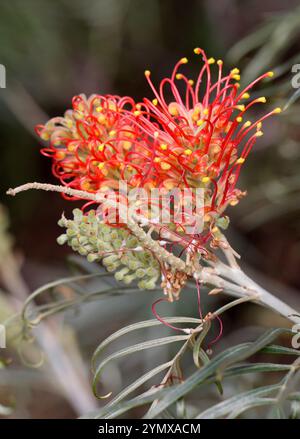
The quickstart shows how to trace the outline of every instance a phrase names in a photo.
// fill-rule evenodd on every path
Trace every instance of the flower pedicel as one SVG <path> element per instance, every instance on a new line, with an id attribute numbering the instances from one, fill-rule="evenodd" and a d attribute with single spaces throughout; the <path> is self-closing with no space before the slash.
<path id="1" fill-rule="evenodd" d="M 191 192 L 200 187 L 204 192 L 204 226 L 201 233 L 188 234 L 183 223 L 170 222 L 166 225 L 146 214 L 143 222 L 128 224 L 118 221 L 105 223 L 104 218 L 91 212 L 80 214 L 74 211 L 74 220 L 61 219 L 60 224 L 67 232 L 58 239 L 59 243 L 67 243 L 75 250 L 88 257 L 90 261 L 101 260 L 110 271 L 116 271 L 115 277 L 128 283 L 137 279 L 141 288 L 154 288 L 160 276 L 164 291 L 170 300 L 177 298 L 187 278 L 202 267 L 202 262 L 215 260 L 214 249 L 220 247 L 224 249 L 229 247 L 219 228 L 227 228 L 229 220 L 224 213 L 228 205 L 235 206 L 245 193 L 236 187 L 240 171 L 258 137 L 263 136 L 262 123 L 266 118 L 281 111 L 278 107 L 253 122 L 246 119 L 248 110 L 255 105 L 267 102 L 263 96 L 251 100 L 250 93 L 252 87 L 262 80 L 273 76 L 272 72 L 265 73 L 240 91 L 240 72 L 236 67 L 227 74 L 223 74 L 223 61 L 207 58 L 203 49 L 195 48 L 194 53 L 202 58 L 198 77 L 190 80 L 180 69 L 189 61 L 185 57 L 178 61 L 170 77 L 164 78 L 157 89 L 152 83 L 150 70 L 145 71 L 146 78 L 154 94 L 153 100 L 145 99 L 139 104 L 129 97 L 92 95 L 88 99 L 83 95 L 74 97 L 72 109 L 67 111 L 63 117 L 57 117 L 37 127 L 37 132 L 42 139 L 48 142 L 48 146 L 42 149 L 42 153 L 52 158 L 53 173 L 64 187 L 50 188 L 61 191 L 65 196 L 100 204 L 104 199 L 99 195 L 109 189 L 117 193 L 116 203 L 120 203 L 119 182 L 124 180 L 130 189 L 143 189 L 149 193 L 154 189 L 165 191 L 188 188 Z M 134 245 L 128 246 L 131 237 Z M 173 252 L 174 245 L 177 249 L 176 256 Z M 34 184 L 30 186 L 45 188 Z"/>

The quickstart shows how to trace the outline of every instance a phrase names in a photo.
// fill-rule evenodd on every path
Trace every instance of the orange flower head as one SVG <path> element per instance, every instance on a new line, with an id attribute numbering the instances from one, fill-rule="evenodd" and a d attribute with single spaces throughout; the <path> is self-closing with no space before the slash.
<path id="1" fill-rule="evenodd" d="M 262 135 L 262 122 L 271 115 L 281 111 L 278 107 L 252 123 L 245 119 L 248 110 L 256 104 L 265 103 L 266 99 L 262 97 L 251 100 L 249 93 L 253 86 L 265 78 L 273 76 L 272 72 L 265 73 L 241 90 L 239 85 L 240 73 L 236 67 L 227 74 L 223 74 L 223 61 L 208 58 L 202 49 L 197 48 L 193 51 L 203 59 L 197 79 L 192 80 L 178 70 L 188 62 L 187 58 L 181 58 L 176 65 L 170 77 L 164 78 L 156 89 L 151 79 L 151 71 L 145 70 L 145 76 L 154 94 L 154 100 L 144 99 L 144 110 L 138 121 L 138 125 L 149 138 L 147 143 L 152 143 L 152 152 L 145 162 L 145 171 L 142 183 L 150 182 L 156 186 L 171 189 L 177 187 L 204 187 L 210 202 L 207 211 L 223 211 L 227 204 L 236 204 L 243 193 L 235 188 L 241 168 L 258 137 Z M 216 64 L 216 80 L 212 81 L 212 64 Z"/>
<path id="2" fill-rule="evenodd" d="M 142 168 L 130 161 L 130 155 L 133 148 L 137 149 L 139 134 L 137 126 L 133 123 L 137 109 L 133 99 L 126 97 L 93 95 L 88 98 L 84 95 L 74 96 L 72 103 L 72 109 L 66 111 L 63 117 L 54 117 L 44 125 L 37 126 L 36 131 L 42 139 L 49 142 L 49 146 L 41 150 L 43 154 L 51 157 L 53 161 L 53 173 L 64 184 L 76 189 L 80 189 L 90 192 L 96 192 L 104 188 L 117 188 L 118 180 L 125 179 L 133 186 L 139 183 Z"/>

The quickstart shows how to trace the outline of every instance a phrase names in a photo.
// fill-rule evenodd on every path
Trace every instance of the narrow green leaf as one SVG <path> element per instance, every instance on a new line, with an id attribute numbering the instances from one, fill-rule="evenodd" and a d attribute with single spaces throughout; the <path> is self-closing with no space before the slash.
<path id="1" fill-rule="evenodd" d="M 287 399 L 293 401 L 299 401 L 300 403 L 300 392 L 292 392 L 294 393 L 290 393 Z"/>
<path id="2" fill-rule="evenodd" d="M 284 355 L 291 355 L 300 356 L 300 350 L 298 350 L 281 346 L 277 345 L 270 345 L 265 347 L 259 352 L 262 353 Z"/>
<path id="3" fill-rule="evenodd" d="M 146 373 L 131 384 L 128 386 L 116 396 L 113 400 L 108 403 L 106 407 L 112 407 L 114 406 L 122 400 L 139 387 L 161 372 L 169 367 L 173 364 L 173 360 L 165 363 L 158 366 L 150 371 Z"/>
<path id="4" fill-rule="evenodd" d="M 196 339 L 193 349 L 193 359 L 195 364 L 197 368 L 200 368 L 199 355 L 202 343 L 210 329 L 211 325 L 211 323 L 209 319 L 208 321 L 203 324 L 203 328 Z"/>
<path id="5" fill-rule="evenodd" d="M 176 402 L 176 418 L 179 419 L 185 419 L 186 417 L 186 407 L 185 400 L 183 399 L 181 399 Z"/>
<path id="6" fill-rule="evenodd" d="M 167 393 L 168 389 L 164 388 L 165 389 L 158 389 L 158 390 L 154 388 L 130 400 L 121 402 L 121 403 L 116 405 L 112 408 L 108 407 L 105 407 L 97 412 L 90 413 L 90 417 L 92 417 L 95 419 L 113 419 L 134 408 L 137 407 L 149 404 L 159 397 L 161 397 Z"/>
<path id="7" fill-rule="evenodd" d="M 269 395 L 273 392 L 280 389 L 280 383 L 275 385 L 271 385 L 248 391 L 232 397 L 222 402 L 217 404 L 201 413 L 197 415 L 195 419 L 212 419 L 221 418 L 225 416 L 230 413 L 234 412 L 238 410 L 238 414 L 240 414 L 244 411 L 247 410 L 253 406 L 257 405 L 257 399 Z M 273 402 L 277 400 L 272 399 L 272 403 Z"/>
<path id="8" fill-rule="evenodd" d="M 193 374 L 183 383 L 179 385 L 171 387 L 168 393 L 161 401 L 157 403 L 155 407 L 148 412 L 145 417 L 149 419 L 155 418 L 159 414 L 177 400 L 185 395 L 191 391 L 194 387 L 198 385 L 202 382 L 207 378 L 215 373 L 218 367 L 224 359 L 232 358 L 233 363 L 236 356 L 246 352 L 250 347 L 251 343 L 245 343 L 228 349 L 214 358 L 210 363 L 204 366 Z"/>
<path id="9" fill-rule="evenodd" d="M 255 373 L 266 372 L 277 372 L 286 371 L 290 370 L 291 366 L 289 365 L 284 364 L 268 363 L 257 363 L 255 364 L 238 365 L 227 369 L 224 374 L 224 378 L 225 378 L 242 375 L 243 374 Z"/>
<path id="10" fill-rule="evenodd" d="M 253 398 L 250 403 L 245 405 L 240 408 L 238 408 L 230 413 L 226 418 L 227 419 L 235 419 L 238 417 L 247 410 L 266 405 L 270 406 L 276 402 L 276 400 L 272 398 Z"/>
<path id="11" fill-rule="evenodd" d="M 183 383 L 177 386 L 171 388 L 167 395 L 159 402 L 156 405 L 151 411 L 147 413 L 147 417 L 151 419 L 155 417 L 164 410 L 180 398 L 181 398 L 188 393 L 196 386 L 212 375 L 217 372 L 217 377 L 227 367 L 234 363 L 244 360 L 260 350 L 265 346 L 273 341 L 277 337 L 282 334 L 287 332 L 291 332 L 290 330 L 278 328 L 279 329 L 273 329 L 268 331 L 264 334 L 255 342 L 246 343 L 232 347 L 219 354 L 206 365 L 192 375 Z"/>
<path id="12" fill-rule="evenodd" d="M 31 294 L 28 297 L 24 303 L 22 311 L 22 317 L 25 321 L 26 319 L 26 312 L 28 307 L 32 301 L 36 299 L 39 295 L 50 289 L 52 289 L 58 286 L 71 283 L 76 282 L 83 280 L 86 280 L 98 277 L 102 277 L 105 275 L 102 273 L 96 273 L 98 274 L 93 274 L 79 275 L 63 278 L 57 280 L 52 282 L 50 282 L 38 288 Z"/>
<path id="13" fill-rule="evenodd" d="M 172 343 L 187 340 L 189 337 L 189 335 L 181 335 L 179 336 L 170 336 L 152 340 L 136 344 L 132 346 L 122 349 L 119 351 L 110 355 L 104 360 L 100 363 L 96 370 L 93 380 L 93 391 L 96 397 L 98 397 L 97 392 L 97 386 L 99 379 L 101 373 L 103 369 L 110 361 L 115 360 L 134 353 L 144 350 L 161 346 Z"/>
<path id="14" fill-rule="evenodd" d="M 92 360 L 93 369 L 94 368 L 95 362 L 100 354 L 104 349 L 108 345 L 120 337 L 131 332 L 154 326 L 162 325 L 162 323 L 156 319 L 152 319 L 140 322 L 129 325 L 117 331 L 108 337 L 98 346 L 93 355 Z M 202 322 L 199 319 L 186 317 L 172 317 L 164 319 L 167 323 L 192 323 L 198 325 Z"/>

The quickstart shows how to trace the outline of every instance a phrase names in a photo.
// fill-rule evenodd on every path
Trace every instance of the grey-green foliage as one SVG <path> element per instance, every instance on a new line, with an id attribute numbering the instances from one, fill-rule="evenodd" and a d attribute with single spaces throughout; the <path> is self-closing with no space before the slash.
<path id="1" fill-rule="evenodd" d="M 292 331 L 284 328 L 269 329 L 253 342 L 245 342 L 229 347 L 210 359 L 199 362 L 194 359 L 196 370 L 189 374 L 185 374 L 184 379 L 180 384 L 173 384 L 165 386 L 142 388 L 142 393 L 136 391 L 164 370 L 169 369 L 169 374 L 174 371 L 175 364 L 179 367 L 183 359 L 190 351 L 182 346 L 193 346 L 199 356 L 198 337 L 203 337 L 203 331 L 198 332 L 192 332 L 188 335 L 179 335 L 149 339 L 136 345 L 128 346 L 102 358 L 107 347 L 121 337 L 130 333 L 160 324 L 157 320 L 149 320 L 130 325 L 117 331 L 101 343 L 96 350 L 93 357 L 93 370 L 94 374 L 93 389 L 97 396 L 97 386 L 104 368 L 107 364 L 137 352 L 179 342 L 180 346 L 175 356 L 166 363 L 160 364 L 131 383 L 102 408 L 96 412 L 91 413 L 89 417 L 104 419 L 113 419 L 136 407 L 147 406 L 155 401 L 144 416 L 145 419 L 161 418 L 166 411 L 174 411 L 177 402 L 186 400 L 192 391 L 197 391 L 200 399 L 204 387 L 219 380 L 225 385 L 228 379 L 239 378 L 241 383 L 241 376 L 252 375 L 258 377 L 258 374 L 271 372 L 276 380 L 258 381 L 262 384 L 252 389 L 233 386 L 234 393 L 230 396 L 228 387 L 221 400 L 219 398 L 199 413 L 195 412 L 196 406 L 187 403 L 188 411 L 184 416 L 185 420 L 194 417 L 201 419 L 214 419 L 243 417 L 244 413 L 254 409 L 256 416 L 271 408 L 275 410 L 280 410 L 284 418 L 293 417 L 298 419 L 300 395 L 296 385 L 299 378 L 299 351 L 271 344 L 275 339 L 284 335 L 292 335 Z M 296 357 L 294 362 L 260 362 L 258 356 L 256 362 L 252 355 L 266 354 L 278 355 L 283 359 L 285 355 Z M 183 317 L 168 318 L 168 323 L 183 323 L 199 329 L 200 320 Z M 249 381 L 244 381 L 245 386 L 249 386 Z M 134 391 L 136 396 L 132 397 Z"/>
<path id="2" fill-rule="evenodd" d="M 150 251 L 143 249 L 137 238 L 132 235 L 129 231 L 123 228 L 116 228 L 103 223 L 99 218 L 94 210 L 89 211 L 86 215 L 80 210 L 76 208 L 73 212 L 73 219 L 66 219 L 63 215 L 57 224 L 66 229 L 66 232 L 58 237 L 57 241 L 60 245 L 67 243 L 73 250 L 86 257 L 89 262 L 101 261 L 109 272 L 115 272 L 114 275 L 117 281 L 122 281 L 126 284 L 130 284 L 133 280 L 138 280 L 138 286 L 142 289 L 154 289 L 160 274 L 160 267 L 158 262 Z"/>

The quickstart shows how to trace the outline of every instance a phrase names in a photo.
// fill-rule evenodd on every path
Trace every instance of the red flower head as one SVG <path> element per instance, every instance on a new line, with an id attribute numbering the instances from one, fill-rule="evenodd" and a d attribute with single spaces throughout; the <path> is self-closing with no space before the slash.
<path id="1" fill-rule="evenodd" d="M 236 186 L 240 170 L 257 138 L 262 135 L 262 122 L 271 115 L 280 112 L 280 108 L 276 108 L 254 122 L 244 120 L 248 110 L 257 103 L 265 103 L 266 99 L 262 97 L 251 100 L 249 92 L 255 84 L 265 78 L 274 76 L 272 72 L 267 72 L 240 91 L 239 84 L 240 75 L 237 68 L 232 69 L 229 74 L 223 74 L 223 61 L 217 60 L 216 80 L 212 81 L 211 65 L 216 61 L 212 58 L 208 59 L 202 49 L 196 48 L 194 52 L 202 57 L 203 64 L 195 81 L 189 79 L 178 69 L 189 61 L 184 57 L 176 64 L 171 76 L 163 79 L 157 91 L 150 78 L 150 71 L 146 70 L 145 75 L 155 95 L 153 100 L 144 99 L 144 103 L 136 104 L 131 98 L 127 97 L 91 95 L 88 99 L 84 95 L 76 96 L 73 100 L 73 109 L 66 112 L 64 116 L 51 119 L 46 125 L 37 127 L 38 134 L 45 140 L 50 140 L 50 146 L 42 150 L 44 154 L 53 157 L 53 172 L 64 185 L 90 192 L 95 192 L 109 188 L 117 190 L 120 180 L 126 180 L 130 188 L 159 189 L 170 190 L 176 188 L 204 188 L 205 197 L 204 202 L 205 222 L 205 241 L 213 235 L 219 218 L 229 204 L 234 206 L 244 194 Z M 184 226 L 176 224 L 176 231 L 184 231 Z M 166 91 L 171 98 L 166 99 Z"/>
<path id="2" fill-rule="evenodd" d="M 37 126 L 36 131 L 42 139 L 49 142 L 49 147 L 42 149 L 43 154 L 51 157 L 53 161 L 53 173 L 64 184 L 76 189 L 80 189 L 90 192 L 94 192 L 107 188 L 117 188 L 118 180 L 123 179 L 129 181 L 133 187 L 138 183 L 137 175 L 140 169 L 130 162 L 129 153 L 133 146 L 137 149 L 138 145 L 138 130 L 133 118 L 128 117 L 137 110 L 133 99 L 126 97 L 93 95 L 88 98 L 83 95 L 73 97 L 73 108 L 65 113 L 64 117 L 56 117 L 50 120 L 44 125 Z"/>
<path id="3" fill-rule="evenodd" d="M 239 70 L 235 67 L 228 75 L 223 75 L 223 61 L 217 60 L 217 80 L 212 83 L 211 65 L 215 63 L 214 57 L 207 59 L 204 50 L 197 48 L 193 51 L 198 55 L 202 55 L 203 65 L 195 81 L 189 79 L 182 73 L 177 70 L 189 61 L 184 57 L 176 64 L 171 76 L 163 79 L 156 90 L 150 78 L 151 74 L 148 69 L 144 73 L 155 96 L 152 102 L 144 98 L 144 107 L 138 119 L 138 124 L 150 138 L 153 145 L 152 156 L 145 167 L 144 182 L 150 180 L 154 186 L 165 186 L 170 189 L 176 187 L 211 187 L 211 210 L 220 209 L 224 210 L 226 204 L 236 204 L 242 193 L 235 188 L 240 170 L 257 138 L 263 134 L 261 130 L 263 121 L 272 114 L 281 112 L 280 108 L 275 109 L 254 122 L 244 121 L 246 113 L 254 104 L 267 102 L 263 96 L 249 101 L 249 90 L 258 82 L 265 78 L 274 76 L 271 71 L 262 75 L 241 91 L 239 89 Z M 166 87 L 171 99 L 166 98 Z M 177 86 L 180 80 L 183 91 Z"/>
<path id="4" fill-rule="evenodd" d="M 281 110 L 276 108 L 253 122 L 245 119 L 246 112 L 256 104 L 267 102 L 264 97 L 250 99 L 249 90 L 262 79 L 274 76 L 272 72 L 265 73 L 241 90 L 239 85 L 240 75 L 236 67 L 227 74 L 223 74 L 223 62 L 219 59 L 215 70 L 211 73 L 211 65 L 215 64 L 215 59 L 207 58 L 203 49 L 197 48 L 193 51 L 202 58 L 199 74 L 195 80 L 190 79 L 178 69 L 188 62 L 187 58 L 179 59 L 170 77 L 163 78 L 157 90 L 152 82 L 150 70 L 146 70 L 145 75 L 154 95 L 154 100 L 145 99 L 137 104 L 129 97 L 92 95 L 88 98 L 82 95 L 73 98 L 73 108 L 65 113 L 64 117 L 53 118 L 43 126 L 38 126 L 37 131 L 43 140 L 49 141 L 49 146 L 41 151 L 53 159 L 53 172 L 67 188 L 56 187 L 57 191 L 77 196 L 103 205 L 107 195 L 96 192 L 108 189 L 118 190 L 120 180 L 125 180 L 130 188 L 146 189 L 145 203 L 134 199 L 134 212 L 130 211 L 130 221 L 123 221 L 123 213 L 113 218 L 105 210 L 98 224 L 103 227 L 104 219 L 110 224 L 128 230 L 117 230 L 121 238 L 114 240 L 113 249 L 122 250 L 121 256 L 115 256 L 107 261 L 114 262 L 114 269 L 124 262 L 126 271 L 120 271 L 120 277 L 139 266 L 139 261 L 128 267 L 123 246 L 124 236 L 135 235 L 134 251 L 145 251 L 147 257 L 153 255 L 158 261 L 162 275 L 164 291 L 170 298 L 177 297 L 186 280 L 200 264 L 199 259 L 215 259 L 215 254 L 211 249 L 218 247 L 229 248 L 219 228 L 226 228 L 229 219 L 223 215 L 227 205 L 235 205 L 244 194 L 236 186 L 241 168 L 256 141 L 262 134 L 262 124 L 265 119 Z M 173 189 L 187 189 L 192 196 L 188 201 L 183 197 L 178 208 Z M 130 200 L 120 192 L 115 201 L 108 200 L 113 209 L 124 207 L 123 202 L 130 204 Z M 204 215 L 198 215 L 197 196 L 199 192 L 204 192 Z M 91 256 L 92 260 L 103 258 L 102 239 Z M 148 195 L 151 189 L 162 189 L 162 192 L 155 191 L 155 200 L 151 199 L 151 211 L 148 210 Z M 168 209 L 164 210 L 161 192 L 170 197 Z M 154 286 L 157 276 L 157 266 L 150 284 Z M 85 252 L 90 252 L 90 242 Z M 178 219 L 178 211 L 184 214 Z M 181 259 L 185 252 L 186 262 Z M 175 256 L 179 247 L 179 257 Z M 137 276 L 144 275 L 140 270 Z M 202 187 L 204 191 L 195 191 Z M 63 241 L 69 238 L 65 234 Z"/>

